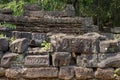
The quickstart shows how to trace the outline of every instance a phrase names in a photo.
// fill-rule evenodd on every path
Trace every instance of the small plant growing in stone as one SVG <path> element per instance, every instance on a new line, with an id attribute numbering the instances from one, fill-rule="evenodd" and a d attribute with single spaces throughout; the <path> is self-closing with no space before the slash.
<path id="1" fill-rule="evenodd" d="M 119 70 L 120 69 L 115 69 L 114 72 L 114 76 L 115 78 L 118 77 L 118 74 L 117 74 Z"/>
<path id="2" fill-rule="evenodd" d="M 12 37 L 10 39 L 10 43 L 12 43 L 15 39 L 16 38 Z"/>
<path id="3" fill-rule="evenodd" d="M 0 38 L 5 38 L 6 36 L 7 35 L 1 34 L 0 33 Z"/>
<path id="4" fill-rule="evenodd" d="M 0 26 L 5 27 L 12 29 L 16 29 L 16 25 L 10 24 L 11 23 L 2 22 L 1 24 L 0 22 Z"/>
<path id="5" fill-rule="evenodd" d="M 41 43 L 41 46 L 45 49 L 43 50 L 49 51 L 51 47 L 51 43 L 44 41 Z"/>

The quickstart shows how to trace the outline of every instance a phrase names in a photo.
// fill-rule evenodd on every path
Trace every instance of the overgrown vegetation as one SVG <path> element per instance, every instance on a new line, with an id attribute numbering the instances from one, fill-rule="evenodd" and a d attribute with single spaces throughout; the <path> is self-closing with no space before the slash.
<path id="1" fill-rule="evenodd" d="M 1 27 L 5 27 L 13 29 L 16 29 L 16 25 L 10 24 L 11 23 L 1 22 L 0 25 Z"/>
<path id="2" fill-rule="evenodd" d="M 51 43 L 44 41 L 41 43 L 41 47 L 42 46 L 44 50 L 49 51 L 51 48 Z"/>

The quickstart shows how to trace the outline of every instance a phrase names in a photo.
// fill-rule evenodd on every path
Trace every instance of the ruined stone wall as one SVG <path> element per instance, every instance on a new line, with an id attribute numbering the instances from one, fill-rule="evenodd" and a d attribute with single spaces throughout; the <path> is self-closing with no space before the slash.
<path id="1" fill-rule="evenodd" d="M 19 17 L 15 17 L 11 16 L 12 12 L 7 10 L 0 10 L 0 22 L 4 21 L 12 23 L 17 25 L 17 27 L 16 31 L 10 31 L 12 30 L 6 28 L 0 27 L 1 30 L 0 33 L 6 34 L 9 37 L 0 37 L 0 80 L 120 80 L 120 41 L 119 39 L 113 40 L 112 38 L 99 34 L 94 31 L 98 31 L 98 27 L 94 27 L 93 22 L 91 18 L 88 18 L 74 17 L 74 15 L 69 15 L 64 11 L 51 12 L 41 11 L 37 8 L 33 5 L 31 7 L 27 7 L 29 6 L 28 4 L 26 8 L 25 6 L 25 12 L 23 16 Z M 86 33 L 84 34 L 77 34 L 79 33 Z"/>
<path id="2" fill-rule="evenodd" d="M 95 31 L 96 33 L 98 30 L 98 26 L 94 25 L 93 21 L 91 17 L 84 17 L 86 18 L 80 17 L 75 17 L 75 13 L 74 8 L 70 5 L 69 5 L 64 9 L 66 10 L 60 11 L 46 11 L 40 10 L 37 6 L 33 5 L 26 5 L 24 8 L 24 14 L 21 16 L 15 17 L 12 15 L 12 11 L 8 10 L 0 10 L 0 22 L 3 22 L 15 24 L 17 26 L 16 31 L 22 31 L 31 32 L 48 33 L 48 32 L 61 33 L 78 34 L 82 33 L 91 32 Z"/>
<path id="3" fill-rule="evenodd" d="M 61 33 L 57 34 L 36 33 L 26 32 L 12 31 L 12 36 L 16 39 L 11 42 L 10 43 L 8 38 L 0 38 L 0 53 L 1 57 L 0 78 L 6 80 L 6 79 L 11 80 L 56 80 L 60 79 L 67 80 L 119 80 L 120 55 L 119 50 L 120 52 L 120 41 L 118 40 L 108 40 L 108 38 L 107 37 L 94 32 L 90 33 L 87 33 L 83 35 L 70 35 Z M 45 40 L 51 43 L 50 49 L 46 50 L 46 48 L 39 45 Z"/>

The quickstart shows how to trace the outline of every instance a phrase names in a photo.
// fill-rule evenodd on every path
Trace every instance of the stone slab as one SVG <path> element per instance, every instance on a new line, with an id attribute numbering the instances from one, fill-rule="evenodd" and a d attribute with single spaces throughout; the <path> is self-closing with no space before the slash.
<path id="1" fill-rule="evenodd" d="M 45 66 L 49 66 L 49 54 L 47 55 L 30 55 L 26 56 L 24 62 L 24 66 L 29 67 L 38 67 Z"/>
<path id="2" fill-rule="evenodd" d="M 54 67 L 42 67 L 40 68 L 26 68 L 23 76 L 25 78 L 45 78 L 49 79 L 50 78 L 54 78 L 58 77 L 58 69 Z"/>
<path id="3" fill-rule="evenodd" d="M 71 54 L 68 52 L 55 52 L 52 56 L 53 66 L 65 66 L 70 65 L 71 59 Z"/>
<path id="4" fill-rule="evenodd" d="M 72 80 L 74 77 L 74 66 L 67 66 L 63 67 L 60 67 L 59 78 L 60 79 L 68 80 Z"/>

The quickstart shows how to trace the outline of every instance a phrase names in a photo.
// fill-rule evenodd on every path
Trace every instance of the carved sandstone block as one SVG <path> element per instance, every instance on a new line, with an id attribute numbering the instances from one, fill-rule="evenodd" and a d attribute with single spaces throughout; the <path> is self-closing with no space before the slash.
<path id="1" fill-rule="evenodd" d="M 120 53 L 108 53 L 106 54 L 98 54 L 98 67 L 103 68 L 108 67 L 106 68 L 111 67 L 120 67 Z"/>
<path id="2" fill-rule="evenodd" d="M 12 52 L 19 53 L 23 53 L 27 51 L 29 43 L 27 39 L 25 38 L 20 38 L 22 39 L 17 39 L 13 41 L 10 45 L 10 49 Z"/>
<path id="3" fill-rule="evenodd" d="M 77 56 L 77 65 L 81 67 L 97 67 L 98 61 L 97 57 L 98 59 L 97 54 L 82 54 L 79 56 Z"/>
<path id="4" fill-rule="evenodd" d="M 102 80 L 114 80 L 114 69 L 111 68 L 107 69 L 101 69 L 99 67 L 95 73 L 95 78 Z"/>
<path id="5" fill-rule="evenodd" d="M 26 68 L 23 76 L 25 78 L 54 78 L 58 77 L 58 69 L 54 67 L 43 67 L 45 68 L 42 67 L 40 68 Z"/>
<path id="6" fill-rule="evenodd" d="M 90 79 L 94 77 L 94 73 L 92 69 L 88 68 L 79 67 L 75 67 L 75 73 L 76 79 L 83 80 Z"/>
<path id="7" fill-rule="evenodd" d="M 61 79 L 68 80 L 72 80 L 72 79 L 74 76 L 74 67 L 72 66 L 68 66 L 64 67 L 60 67 L 59 78 Z"/>
<path id="8" fill-rule="evenodd" d="M 24 64 L 25 66 L 30 67 L 38 67 L 45 66 L 49 66 L 49 54 L 47 55 L 27 55 L 29 56 L 25 57 Z"/>
<path id="9" fill-rule="evenodd" d="M 52 56 L 53 66 L 62 66 L 69 65 L 71 61 L 71 54 L 68 52 L 55 52 Z"/>

